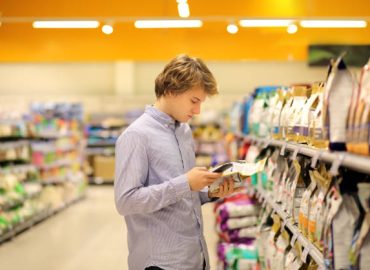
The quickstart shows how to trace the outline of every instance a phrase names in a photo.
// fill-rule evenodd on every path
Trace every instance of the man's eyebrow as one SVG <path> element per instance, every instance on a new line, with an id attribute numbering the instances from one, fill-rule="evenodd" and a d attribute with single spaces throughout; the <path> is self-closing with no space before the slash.
<path id="1" fill-rule="evenodd" d="M 193 98 L 198 99 L 196 100 L 201 101 L 201 99 L 199 99 L 199 98 L 194 96 Z"/>

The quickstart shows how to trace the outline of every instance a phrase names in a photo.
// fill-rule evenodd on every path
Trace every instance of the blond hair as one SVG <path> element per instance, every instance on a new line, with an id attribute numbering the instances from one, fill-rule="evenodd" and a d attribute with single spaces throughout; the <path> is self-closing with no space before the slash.
<path id="1" fill-rule="evenodd" d="M 191 88 L 195 86 L 200 86 L 210 96 L 218 94 L 217 85 L 216 81 L 212 73 L 201 59 L 182 54 L 173 59 L 165 66 L 163 71 L 158 75 L 155 81 L 155 92 L 157 99 L 168 94 L 173 94 L 177 95 L 183 93 Z"/>

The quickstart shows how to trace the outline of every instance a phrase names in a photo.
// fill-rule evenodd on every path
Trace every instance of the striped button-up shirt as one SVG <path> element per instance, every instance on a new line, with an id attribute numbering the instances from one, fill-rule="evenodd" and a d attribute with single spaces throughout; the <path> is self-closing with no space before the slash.
<path id="1" fill-rule="evenodd" d="M 128 232 L 128 245 L 129 253 L 128 262 L 130 270 L 142 270 L 149 266 L 157 266 L 166 270 L 174 270 L 187 269 L 192 270 L 203 269 L 203 261 L 206 260 L 206 269 L 209 269 L 208 254 L 203 232 L 201 205 L 210 200 L 206 192 L 191 192 L 186 173 L 195 166 L 195 157 L 192 133 L 188 124 L 178 123 L 168 115 L 151 106 L 147 106 L 144 113 L 121 134 L 116 144 L 115 195 L 115 201 L 118 212 L 124 216 Z"/>

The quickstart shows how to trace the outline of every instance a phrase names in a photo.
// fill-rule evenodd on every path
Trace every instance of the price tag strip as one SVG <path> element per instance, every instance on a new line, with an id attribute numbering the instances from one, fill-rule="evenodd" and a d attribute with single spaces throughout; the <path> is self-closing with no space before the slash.
<path id="1" fill-rule="evenodd" d="M 290 242 L 291 247 L 294 247 L 295 242 L 297 241 L 298 235 L 297 233 L 296 235 L 295 231 Z"/>
<path id="2" fill-rule="evenodd" d="M 307 259 L 307 257 L 310 251 L 310 247 L 308 246 L 307 245 L 304 249 L 304 250 L 301 255 L 301 258 L 302 262 L 306 263 Z"/>

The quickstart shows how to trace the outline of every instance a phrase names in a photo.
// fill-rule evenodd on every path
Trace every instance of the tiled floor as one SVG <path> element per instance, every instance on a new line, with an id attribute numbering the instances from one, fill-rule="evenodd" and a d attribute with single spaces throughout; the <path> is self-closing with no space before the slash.
<path id="1" fill-rule="evenodd" d="M 89 188 L 87 198 L 75 204 L 47 220 L 37 225 L 8 242 L 0 245 L 0 269 L 24 270 L 97 270 L 123 270 L 128 269 L 127 264 L 126 228 L 121 217 L 116 213 L 113 201 L 113 186 L 95 186 Z M 213 204 L 206 204 L 203 208 L 206 238 L 211 259 L 211 270 L 216 269 L 216 259 L 215 246 L 217 239 L 214 229 L 214 216 L 212 212 Z"/>

